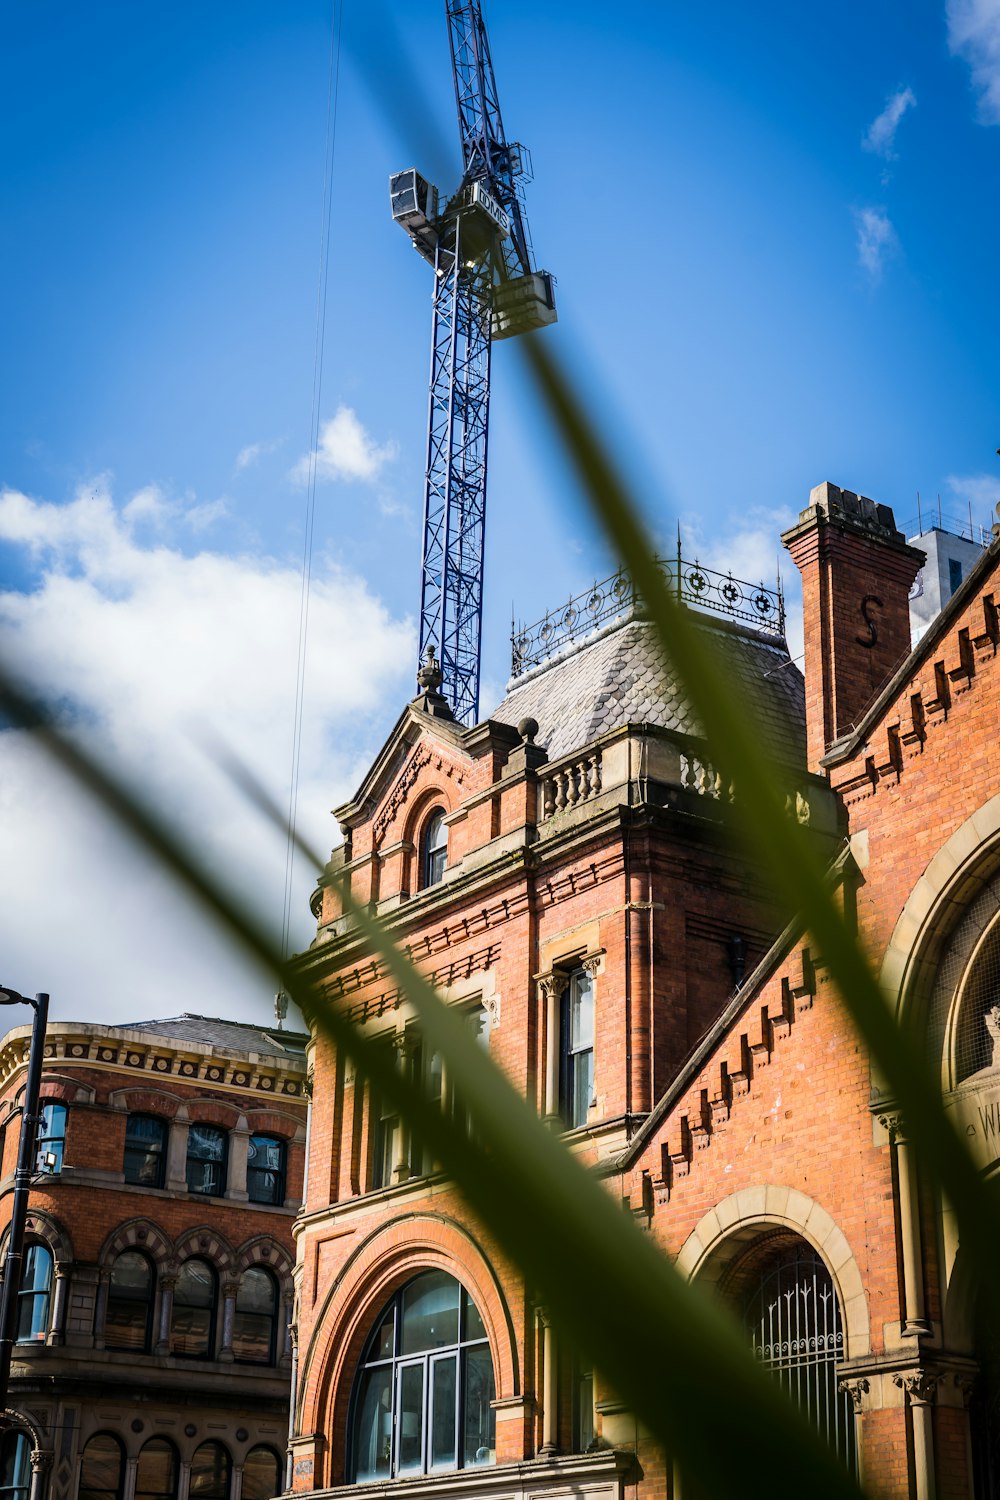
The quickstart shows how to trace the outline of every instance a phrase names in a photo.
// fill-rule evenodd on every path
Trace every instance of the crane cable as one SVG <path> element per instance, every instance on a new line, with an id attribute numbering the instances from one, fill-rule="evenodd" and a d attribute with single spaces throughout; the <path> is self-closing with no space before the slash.
<path id="1" fill-rule="evenodd" d="M 331 46 L 328 78 L 323 203 L 320 242 L 309 453 L 307 477 L 303 553 L 300 589 L 297 664 L 287 825 L 281 947 L 282 960 L 287 959 L 290 940 L 293 880 L 295 860 L 303 717 L 315 516 L 315 508 L 329 264 L 333 169 L 335 155 L 343 1 L 333 0 L 331 11 Z"/>

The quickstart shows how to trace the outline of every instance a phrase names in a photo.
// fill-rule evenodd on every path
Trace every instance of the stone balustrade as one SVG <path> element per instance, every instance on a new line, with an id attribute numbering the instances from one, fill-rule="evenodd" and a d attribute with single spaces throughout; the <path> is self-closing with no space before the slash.
<path id="1" fill-rule="evenodd" d="M 547 770 L 542 780 L 542 818 L 547 819 L 555 814 L 592 798 L 600 792 L 602 787 L 602 758 L 600 749 L 596 749 L 578 758 Z"/>

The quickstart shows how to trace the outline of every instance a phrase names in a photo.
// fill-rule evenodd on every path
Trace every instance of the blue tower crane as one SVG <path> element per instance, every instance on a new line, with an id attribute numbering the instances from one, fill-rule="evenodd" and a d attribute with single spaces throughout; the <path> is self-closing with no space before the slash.
<path id="1" fill-rule="evenodd" d="M 526 148 L 506 140 L 480 0 L 445 0 L 462 149 L 463 179 L 448 200 L 413 168 L 390 177 L 391 212 L 434 271 L 428 440 L 425 485 L 419 654 L 436 653 L 443 679 L 442 689 L 457 720 L 470 724 L 478 718 L 491 343 L 556 321 L 552 276 L 533 269 L 530 241 L 521 203 L 522 182 L 531 176 Z"/>

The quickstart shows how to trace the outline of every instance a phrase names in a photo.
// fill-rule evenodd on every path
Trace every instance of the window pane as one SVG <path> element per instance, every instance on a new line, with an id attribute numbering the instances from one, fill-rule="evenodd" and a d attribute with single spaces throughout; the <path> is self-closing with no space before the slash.
<path id="1" fill-rule="evenodd" d="M 176 1493 L 177 1473 L 176 1455 L 171 1444 L 166 1439 L 156 1438 L 146 1443 L 139 1455 L 136 1477 L 136 1500 L 172 1500 Z"/>
<path id="2" fill-rule="evenodd" d="M 152 1289 L 152 1269 L 145 1257 L 138 1252 L 128 1251 L 118 1256 L 112 1269 L 105 1323 L 104 1339 L 106 1347 L 122 1349 L 145 1349 L 148 1337 L 149 1311 Z"/>
<path id="3" fill-rule="evenodd" d="M 403 1473 L 423 1469 L 423 1407 L 424 1363 L 419 1364 L 403 1366 L 399 1371 L 398 1436 L 398 1450 L 397 1473 Z"/>
<path id="4" fill-rule="evenodd" d="M 445 1273 L 433 1272 L 419 1277 L 406 1288 L 402 1295 L 402 1353 L 407 1354 L 444 1347 L 458 1342 L 458 1313 L 460 1288 L 458 1283 Z"/>
<path id="5" fill-rule="evenodd" d="M 193 1123 L 189 1128 L 189 1134 L 186 1173 L 187 1185 L 190 1191 L 212 1195 L 221 1196 L 224 1190 L 227 1140 L 226 1132 L 217 1128 Z"/>
<path id="6" fill-rule="evenodd" d="M 22 1269 L 21 1288 L 18 1296 L 16 1342 L 39 1342 L 44 1340 L 48 1331 L 49 1301 L 53 1264 L 51 1252 L 44 1245 L 32 1244 L 27 1247 Z"/>
<path id="7" fill-rule="evenodd" d="M 432 1402 L 431 1421 L 431 1444 L 430 1465 L 456 1467 L 456 1447 L 457 1355 L 439 1357 L 431 1365 Z"/>
<path id="8" fill-rule="evenodd" d="M 42 1104 L 36 1148 L 36 1162 L 37 1170 L 49 1173 L 58 1173 L 62 1169 L 67 1113 L 67 1107 L 60 1102 L 50 1101 Z"/>
<path id="9" fill-rule="evenodd" d="M 280 1204 L 284 1202 L 285 1142 L 275 1138 L 264 1136 L 251 1136 L 248 1150 L 248 1193 L 250 1201 L 271 1204 Z"/>
<path id="10" fill-rule="evenodd" d="M 242 1488 L 242 1500 L 270 1500 L 279 1494 L 282 1488 L 281 1479 L 281 1467 L 277 1454 L 265 1447 L 258 1447 L 251 1450 L 244 1462 Z"/>
<path id="11" fill-rule="evenodd" d="M 6 1494 L 6 1500 L 27 1500 L 31 1481 L 30 1458 L 30 1445 L 26 1435 L 19 1431 L 9 1431 L 3 1436 L 0 1448 L 0 1489 Z"/>
<path id="12" fill-rule="evenodd" d="M 571 1061 L 571 1077 L 570 1124 L 575 1127 L 585 1125 L 591 1100 L 593 1096 L 593 1052 L 588 1050 L 574 1055 Z"/>
<path id="13" fill-rule="evenodd" d="M 573 1051 L 593 1045 L 593 994 L 591 977 L 584 969 L 574 974 L 571 989 L 571 1027 L 570 1046 Z"/>
<path id="14" fill-rule="evenodd" d="M 389 1367 L 364 1371 L 359 1397 L 356 1433 L 356 1445 L 357 1481 L 362 1482 L 388 1476 L 391 1468 L 392 1416 L 392 1389 L 393 1369 Z"/>
<path id="15" fill-rule="evenodd" d="M 166 1133 L 167 1129 L 165 1122 L 155 1117 L 136 1115 L 129 1117 L 126 1129 L 124 1161 L 124 1173 L 126 1182 L 149 1187 L 162 1187 L 164 1178 Z"/>
<path id="16" fill-rule="evenodd" d="M 491 1404 L 495 1397 L 493 1370 L 488 1346 L 477 1346 L 464 1351 L 464 1399 L 463 1464 L 467 1466 L 492 1462 L 495 1455 L 495 1415 Z"/>
<path id="17" fill-rule="evenodd" d="M 465 1313 L 463 1337 L 465 1341 L 471 1341 L 486 1337 L 486 1330 L 482 1319 L 471 1297 L 463 1290 L 462 1297 Z"/>
<path id="18" fill-rule="evenodd" d="M 228 1500 L 231 1464 L 228 1452 L 219 1442 L 205 1442 L 197 1449 L 192 1459 L 190 1471 L 190 1494 L 193 1500 Z"/>
<path id="19" fill-rule="evenodd" d="M 210 1265 L 199 1259 L 190 1259 L 182 1265 L 175 1287 L 171 1329 L 171 1353 L 192 1357 L 209 1357 L 212 1353 L 215 1295 L 215 1277 Z"/>
<path id="20" fill-rule="evenodd" d="M 272 1357 L 276 1288 L 271 1276 L 264 1270 L 252 1268 L 244 1273 L 238 1288 L 233 1329 L 233 1351 L 235 1360 L 268 1364 Z"/>
<path id="21" fill-rule="evenodd" d="M 390 1311 L 389 1315 L 384 1319 L 376 1336 L 370 1357 L 372 1361 L 387 1358 L 391 1358 L 394 1352 L 394 1329 L 395 1325 L 394 1312 Z"/>
<path id="22" fill-rule="evenodd" d="M 120 1493 L 123 1464 L 123 1453 L 120 1443 L 112 1434 L 96 1434 L 87 1444 L 82 1455 L 79 1500 L 116 1500 Z"/>

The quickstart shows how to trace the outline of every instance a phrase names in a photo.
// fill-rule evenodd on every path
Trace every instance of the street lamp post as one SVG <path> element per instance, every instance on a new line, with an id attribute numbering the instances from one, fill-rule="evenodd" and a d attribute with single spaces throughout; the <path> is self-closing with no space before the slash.
<path id="1" fill-rule="evenodd" d="M 38 1109 L 49 996 L 42 991 L 30 999 L 9 988 L 0 987 L 0 1005 L 24 1004 L 33 1008 L 33 1016 L 27 1078 L 20 1126 L 18 1156 L 12 1199 L 9 1236 L 0 1292 L 0 1413 L 6 1408 L 18 1299 L 22 1275 L 23 1245 L 30 1187 L 35 1161 L 35 1147 L 38 1122 Z"/>

